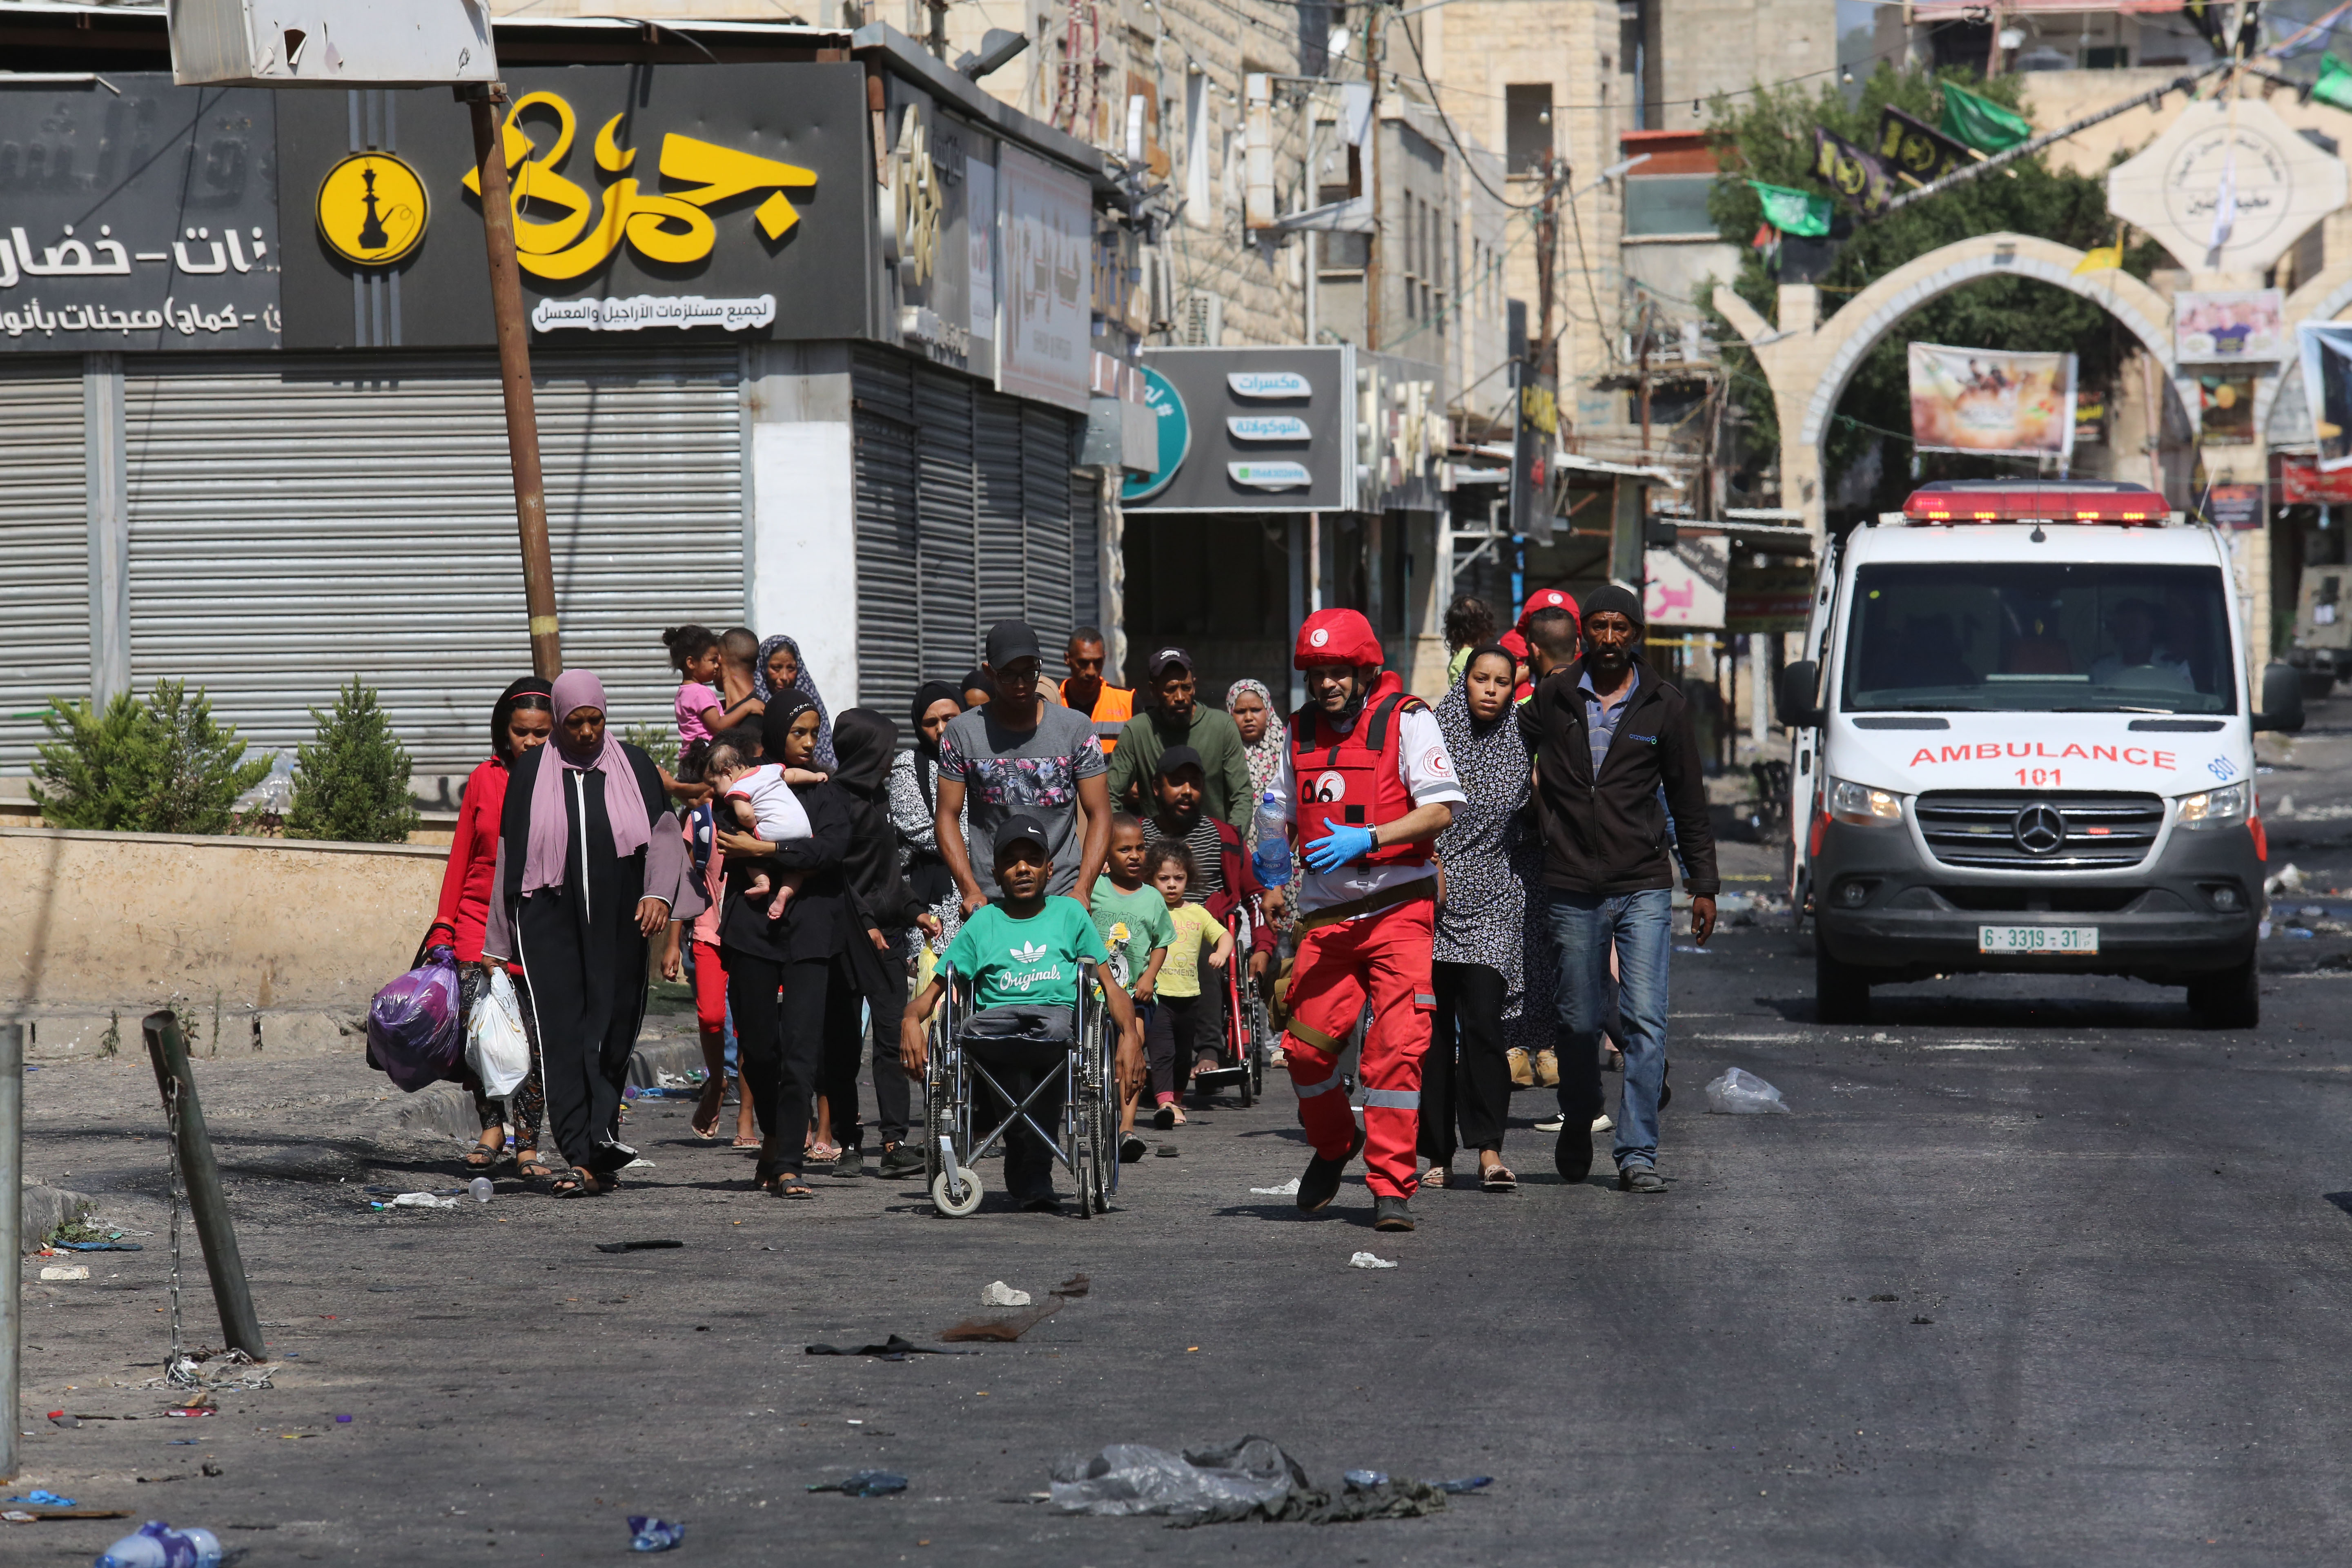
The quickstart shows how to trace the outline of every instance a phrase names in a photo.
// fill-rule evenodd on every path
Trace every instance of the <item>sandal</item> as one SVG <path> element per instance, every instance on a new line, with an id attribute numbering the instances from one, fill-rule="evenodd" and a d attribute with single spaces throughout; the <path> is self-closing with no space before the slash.
<path id="1" fill-rule="evenodd" d="M 823 1142 L 813 1142 L 804 1150 L 804 1162 L 808 1163 L 832 1164 L 837 1162 L 842 1152 L 840 1145 Z"/>
<path id="2" fill-rule="evenodd" d="M 551 1190 L 551 1195 L 562 1199 L 604 1195 L 609 1190 L 593 1173 L 577 1167 L 566 1167 L 556 1173 Z"/>
<path id="3" fill-rule="evenodd" d="M 1450 1184 L 1451 1173 L 1449 1164 L 1432 1164 L 1420 1176 L 1416 1190 L 1432 1189 L 1442 1190 Z"/>
<path id="4" fill-rule="evenodd" d="M 772 1179 L 767 1190 L 775 1197 L 793 1200 L 812 1200 L 816 1196 L 815 1189 L 806 1184 L 799 1173 L 778 1173 Z"/>
<path id="5" fill-rule="evenodd" d="M 524 1146 L 516 1150 L 517 1175 L 525 1181 L 543 1181 L 551 1179 L 556 1173 L 541 1160 L 535 1147 Z"/>
<path id="6" fill-rule="evenodd" d="M 496 1147 L 478 1142 L 465 1154 L 463 1162 L 467 1168 L 478 1171 L 487 1171 L 495 1167 L 505 1155 L 503 1144 Z"/>
<path id="7" fill-rule="evenodd" d="M 732 1141 L 731 1147 L 738 1151 L 758 1151 L 761 1146 L 761 1140 L 757 1137 L 747 1137 L 739 1135 Z"/>
<path id="8" fill-rule="evenodd" d="M 1517 1175 L 1500 1163 L 1483 1168 L 1479 1178 L 1482 1190 L 1490 1194 L 1504 1194 L 1517 1192 Z"/>

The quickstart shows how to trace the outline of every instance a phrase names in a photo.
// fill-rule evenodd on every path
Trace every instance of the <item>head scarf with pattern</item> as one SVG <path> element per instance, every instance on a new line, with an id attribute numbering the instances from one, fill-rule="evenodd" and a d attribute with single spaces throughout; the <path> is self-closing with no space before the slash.
<path id="1" fill-rule="evenodd" d="M 808 662 L 795 639 L 780 634 L 764 639 L 760 645 L 753 666 L 754 694 L 765 704 L 773 702 L 775 696 L 768 671 L 770 659 L 778 647 L 791 650 L 796 673 L 791 689 L 807 699 L 821 716 L 817 750 L 813 762 L 814 770 L 831 773 L 838 765 L 833 743 L 831 715 L 811 675 Z"/>
<path id="2" fill-rule="evenodd" d="M 1255 694 L 1265 703 L 1268 716 L 1265 730 L 1256 742 L 1244 742 L 1244 752 L 1250 777 L 1254 807 L 1275 784 L 1286 743 L 1285 726 L 1276 711 L 1269 689 L 1258 680 L 1244 678 L 1230 685 L 1223 704 L 1229 715 L 1241 695 Z"/>

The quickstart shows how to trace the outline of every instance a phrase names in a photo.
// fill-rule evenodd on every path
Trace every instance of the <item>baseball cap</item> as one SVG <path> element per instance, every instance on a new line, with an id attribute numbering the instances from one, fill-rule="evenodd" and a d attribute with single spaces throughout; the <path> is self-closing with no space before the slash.
<path id="1" fill-rule="evenodd" d="M 1048 831 L 1040 819 L 1032 813 L 1016 812 L 1010 815 L 999 826 L 993 837 L 994 847 L 1000 851 L 1016 841 L 1025 840 L 1050 853 L 1051 840 Z"/>
<path id="2" fill-rule="evenodd" d="M 1162 753 L 1158 764 L 1158 772 L 1160 776 L 1171 776 L 1178 769 L 1189 765 L 1205 772 L 1205 765 L 1200 752 L 1189 745 L 1178 745 L 1170 748 Z"/>
<path id="3" fill-rule="evenodd" d="M 1181 668 L 1190 674 L 1195 668 L 1190 654 L 1180 647 L 1170 646 L 1158 649 L 1149 657 L 1146 666 L 1147 673 L 1152 679 L 1158 679 L 1172 668 Z"/>
<path id="4" fill-rule="evenodd" d="M 1036 634 L 1027 622 L 1018 619 L 1007 619 L 996 623 L 989 629 L 985 642 L 986 661 L 992 669 L 1001 672 L 1011 663 L 1024 658 L 1042 658 L 1043 655 Z"/>

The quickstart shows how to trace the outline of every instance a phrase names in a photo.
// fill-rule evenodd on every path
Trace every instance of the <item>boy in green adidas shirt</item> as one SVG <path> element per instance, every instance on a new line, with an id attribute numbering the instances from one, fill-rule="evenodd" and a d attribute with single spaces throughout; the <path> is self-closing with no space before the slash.
<path id="1" fill-rule="evenodd" d="M 977 1010 L 967 1024 L 967 1039 L 1027 1043 L 1068 1042 L 1077 987 L 1089 966 L 1119 1032 L 1115 1072 L 1123 1096 L 1140 1087 L 1143 1075 L 1141 1028 L 1129 996 L 1109 969 L 1107 951 L 1086 906 L 1076 896 L 1056 898 L 1045 893 L 1052 871 L 1046 830 L 1032 815 L 1016 811 L 997 828 L 992 868 L 1002 895 L 967 918 L 942 962 L 972 982 Z M 1020 1120 L 1006 1132 L 1006 1189 L 1024 1208 L 1051 1210 L 1058 1206 L 1051 1186 L 1055 1156 L 1027 1123 Z M 929 1060 L 925 1023 L 939 1002 L 943 983 L 934 976 L 909 1004 L 901 1023 L 901 1060 L 910 1078 L 922 1079 Z M 1027 1095 L 1039 1070 L 1014 1068 L 995 1074 L 1016 1100 Z M 1057 1094 L 1034 1101 L 1030 1113 L 1039 1123 L 1051 1127 L 1061 1111 Z"/>

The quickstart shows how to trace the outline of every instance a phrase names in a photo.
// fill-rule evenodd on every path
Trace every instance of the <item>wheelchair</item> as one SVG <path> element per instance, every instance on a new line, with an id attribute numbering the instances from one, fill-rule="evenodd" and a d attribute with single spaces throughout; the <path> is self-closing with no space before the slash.
<path id="1" fill-rule="evenodd" d="M 1055 1161 L 1071 1173 L 1081 1218 L 1104 1213 L 1118 1188 L 1118 1093 L 1115 1072 L 1118 1028 L 1089 980 L 1080 985 L 1069 1043 L 966 1039 L 967 1026 L 975 1011 L 970 981 L 942 964 L 938 972 L 947 997 L 930 1025 L 926 1081 L 925 1177 L 938 1214 L 961 1218 L 977 1210 L 984 1190 L 975 1162 L 998 1148 L 1017 1122 L 1026 1122 L 1052 1149 Z M 1007 1092 L 999 1077 L 1013 1063 L 1046 1068 L 1025 1097 Z M 979 1090 L 983 1085 L 1010 1113 L 992 1128 L 977 1131 Z M 1062 1090 L 1060 1113 L 1049 1125 L 1039 1121 L 1034 1109 L 1057 1083 Z"/>
<path id="2" fill-rule="evenodd" d="M 1192 1082 L 1194 1092 L 1205 1094 L 1227 1087 L 1236 1087 L 1241 1106 L 1246 1110 L 1262 1092 L 1265 1068 L 1277 1038 L 1266 1004 L 1247 973 L 1253 939 L 1267 919 L 1254 897 L 1236 905 L 1224 921 L 1233 942 L 1233 958 L 1224 968 L 1219 1067 L 1193 1073 Z"/>

